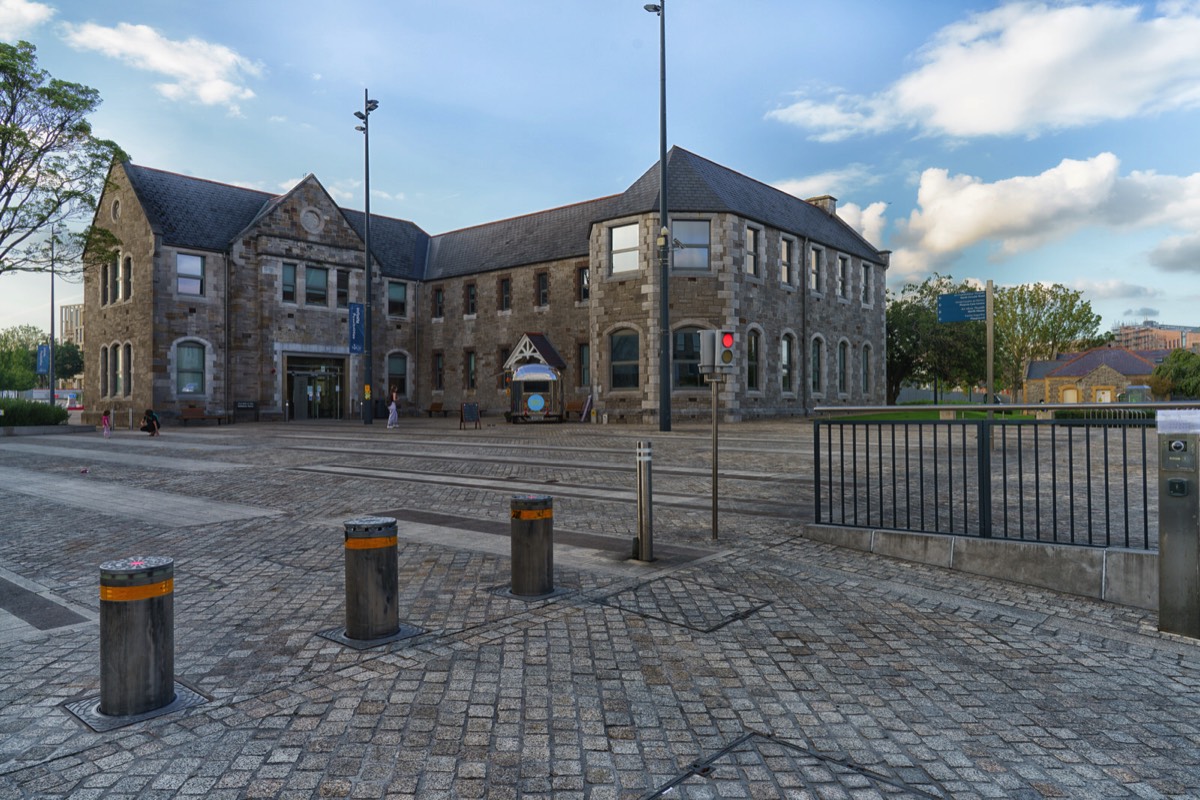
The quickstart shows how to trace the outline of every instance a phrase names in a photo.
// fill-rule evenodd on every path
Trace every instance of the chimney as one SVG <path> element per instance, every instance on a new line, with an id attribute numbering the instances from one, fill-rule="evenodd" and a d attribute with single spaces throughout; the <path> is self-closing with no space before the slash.
<path id="1" fill-rule="evenodd" d="M 830 195 L 823 195 L 811 198 L 805 201 L 816 206 L 831 216 L 836 216 L 836 210 L 837 198 Z"/>

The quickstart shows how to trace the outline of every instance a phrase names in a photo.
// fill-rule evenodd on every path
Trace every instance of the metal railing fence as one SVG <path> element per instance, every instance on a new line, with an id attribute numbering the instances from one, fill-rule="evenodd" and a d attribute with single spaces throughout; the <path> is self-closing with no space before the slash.
<path id="1" fill-rule="evenodd" d="M 815 519 L 817 523 L 1103 547 L 1157 549 L 1157 452 L 1153 417 L 1142 409 L 1119 417 L 1109 405 L 1098 419 L 961 419 L 879 421 L 849 417 L 814 420 Z M 961 406 L 937 406 L 933 409 L 963 411 Z M 817 411 L 846 413 L 847 409 L 825 408 Z M 1091 408 L 1072 405 L 1072 413 Z"/>

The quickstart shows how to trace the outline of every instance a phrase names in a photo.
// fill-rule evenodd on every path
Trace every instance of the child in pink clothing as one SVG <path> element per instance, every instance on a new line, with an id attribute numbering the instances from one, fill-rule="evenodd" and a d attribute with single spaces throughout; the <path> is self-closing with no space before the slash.
<path id="1" fill-rule="evenodd" d="M 106 409 L 102 416 L 101 422 L 103 435 L 106 439 L 110 438 L 112 429 L 111 424 L 110 412 Z"/>

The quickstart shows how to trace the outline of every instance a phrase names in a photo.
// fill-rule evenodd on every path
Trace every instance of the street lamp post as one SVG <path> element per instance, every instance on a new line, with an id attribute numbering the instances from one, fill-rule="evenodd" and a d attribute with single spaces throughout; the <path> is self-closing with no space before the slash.
<path id="1" fill-rule="evenodd" d="M 378 101 L 369 98 L 369 91 L 364 89 L 364 110 L 354 112 L 354 116 L 363 123 L 355 128 L 364 134 L 364 206 L 365 290 L 364 317 L 364 382 L 362 408 L 362 420 L 364 424 L 373 424 L 373 409 L 371 395 L 373 376 L 372 329 L 373 325 L 372 302 L 372 276 L 370 234 L 370 176 L 369 153 L 369 114 L 378 108 Z"/>
<path id="2" fill-rule="evenodd" d="M 659 4 L 645 4 L 645 10 L 658 15 L 660 22 L 660 187 L 659 210 L 660 231 L 658 240 L 660 267 L 660 334 L 659 431 L 671 431 L 671 341 L 669 321 L 669 257 L 671 238 L 667 215 L 667 146 L 666 123 L 666 69 L 665 46 L 665 0 L 660 0 Z"/>
<path id="3" fill-rule="evenodd" d="M 56 255 L 55 250 L 57 231 L 57 226 L 52 226 L 49 245 L 50 271 L 50 311 L 51 315 L 50 326 L 48 370 L 49 400 L 51 406 L 55 404 L 55 297 Z"/>

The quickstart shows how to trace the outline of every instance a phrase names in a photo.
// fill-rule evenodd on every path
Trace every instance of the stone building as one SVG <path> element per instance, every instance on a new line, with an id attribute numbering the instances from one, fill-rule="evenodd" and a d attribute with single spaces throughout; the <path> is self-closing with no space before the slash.
<path id="1" fill-rule="evenodd" d="M 1121 347 L 1109 347 L 1094 348 L 1082 353 L 1063 354 L 1056 360 L 1034 361 L 1028 366 L 1023 392 L 1022 403 L 1108 403 L 1122 400 L 1131 387 L 1146 387 L 1155 368 L 1169 354 L 1168 350 L 1148 350 L 1134 351 Z"/>
<path id="2" fill-rule="evenodd" d="M 94 221 L 121 241 L 118 255 L 85 277 L 86 384 L 91 410 L 153 407 L 168 419 L 189 406 L 222 416 L 255 415 L 264 419 L 347 418 L 359 415 L 365 369 L 362 356 L 349 353 L 350 306 L 364 301 L 364 214 L 340 208 L 311 174 L 285 195 L 275 195 L 124 163 L 114 165 Z M 411 222 L 371 215 L 373 397 L 396 387 L 408 411 L 472 402 L 496 416 L 508 408 L 503 364 L 524 333 L 541 333 L 563 357 L 568 402 L 591 397 L 596 412 L 614 421 L 656 422 L 659 405 L 658 169 L 656 165 L 620 194 L 432 236 Z M 838 217 L 833 197 L 804 201 L 676 147 L 667 156 L 672 245 L 669 291 L 673 418 L 708 417 L 710 392 L 698 371 L 700 329 L 733 328 L 738 334 L 739 367 L 720 391 L 726 419 L 803 414 L 816 405 L 881 403 L 884 395 L 886 251 L 878 251 Z"/>

